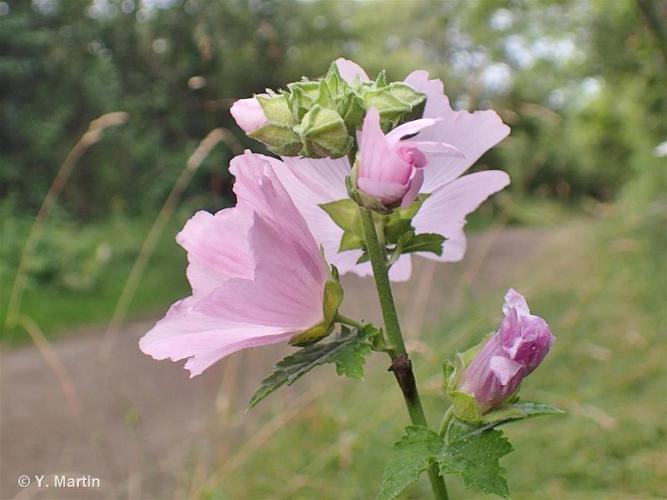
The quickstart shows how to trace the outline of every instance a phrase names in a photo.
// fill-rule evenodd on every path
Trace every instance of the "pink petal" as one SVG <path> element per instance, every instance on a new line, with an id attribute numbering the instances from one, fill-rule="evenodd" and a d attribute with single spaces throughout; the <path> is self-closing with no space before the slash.
<path id="1" fill-rule="evenodd" d="M 494 356 L 490 359 L 489 366 L 491 371 L 502 385 L 505 386 L 516 376 L 523 366 L 523 365 L 511 359 L 501 356 Z"/>
<path id="2" fill-rule="evenodd" d="M 424 118 L 441 118 L 436 124 L 422 131 L 418 137 L 419 141 L 443 142 L 455 146 L 464 154 L 464 158 L 437 157 L 438 168 L 429 168 L 425 173 L 424 192 L 431 192 L 458 177 L 477 161 L 479 157 L 509 134 L 510 130 L 493 110 L 473 112 L 461 111 L 456 112 L 450 107 L 448 98 L 444 94 L 443 85 L 440 80 L 429 80 L 427 71 L 415 71 L 408 76 L 405 81 L 416 90 L 428 94 L 424 114 Z M 431 164 L 436 165 L 435 159 Z"/>
<path id="3" fill-rule="evenodd" d="M 231 107 L 230 112 L 237 123 L 242 130 L 247 133 L 251 133 L 269 123 L 259 102 L 254 98 L 250 98 L 237 100 Z"/>
<path id="4" fill-rule="evenodd" d="M 461 259 L 465 251 L 465 236 L 462 229 L 466 223 L 466 216 L 473 211 L 492 194 L 502 189 L 510 183 L 509 176 L 503 171 L 485 171 L 464 176 L 438 189 L 427 198 L 412 221 L 417 233 L 435 233 L 443 235 L 447 238 L 443 246 L 443 254 L 438 257 L 431 253 L 420 253 L 421 256 L 440 261 L 457 261 Z"/>
<path id="5" fill-rule="evenodd" d="M 412 177 L 409 182 L 409 187 L 402 200 L 401 205 L 402 208 L 406 208 L 410 206 L 416 199 L 418 195 L 423 184 L 424 178 L 424 168 L 414 168 L 413 171 Z"/>
<path id="6" fill-rule="evenodd" d="M 337 66 L 339 72 L 342 78 L 348 83 L 352 83 L 357 76 L 361 82 L 368 81 L 370 80 L 366 72 L 359 65 L 352 61 L 347 59 L 342 58 L 338 58 L 335 62 Z"/>
<path id="7" fill-rule="evenodd" d="M 265 156 L 259 155 L 247 151 L 244 155 L 237 156 L 230 162 L 230 172 L 236 176 L 234 190 L 239 200 L 238 206 L 240 210 L 246 206 L 286 234 L 293 240 L 294 247 L 300 249 L 302 253 L 302 262 L 315 274 L 322 276 L 326 274 L 319 248 L 303 217 L 295 206 L 288 193 L 278 179 L 273 169 L 273 164 Z"/>
<path id="8" fill-rule="evenodd" d="M 519 315 L 530 315 L 530 311 L 525 297 L 510 287 L 505 296 L 505 301 L 503 305 L 503 311 L 505 315 L 509 315 L 512 308 L 516 310 Z"/>
<path id="9" fill-rule="evenodd" d="M 395 145 L 404 137 L 416 134 L 426 128 L 427 128 L 432 126 L 440 120 L 427 118 L 423 118 L 404 123 L 390 131 L 386 136 L 386 140 L 390 147 Z"/>
<path id="10" fill-rule="evenodd" d="M 390 181 L 380 180 L 368 177 L 359 177 L 357 181 L 359 189 L 368 195 L 380 200 L 385 205 L 391 205 L 401 200 L 407 192 L 408 188 L 406 185 Z"/>
<path id="11" fill-rule="evenodd" d="M 201 313 L 235 323 L 249 323 L 283 327 L 292 330 L 309 328 L 322 320 L 323 287 L 326 276 L 314 274 L 309 265 L 304 265 L 304 257 L 302 251 L 282 228 L 277 228 L 255 213 L 253 226 L 250 231 L 250 244 L 257 263 L 254 280 L 242 279 L 232 279 L 197 302 L 194 308 Z"/>
<path id="12" fill-rule="evenodd" d="M 235 209 L 223 209 L 214 215 L 204 211 L 197 212 L 186 224 L 176 237 L 177 241 L 188 253 L 188 264 L 187 274 L 194 294 L 205 294 L 218 286 L 228 279 L 235 277 L 252 277 L 254 270 L 254 264 L 246 238 L 251 222 L 251 218 Z"/>
<path id="13" fill-rule="evenodd" d="M 380 123 L 380 116 L 377 109 L 371 108 L 366 115 L 361 132 L 359 178 L 368 178 L 377 181 L 387 181 L 391 183 L 404 185 L 408 182 L 413 167 L 398 154 L 397 144 L 391 145 L 382 131 Z"/>
<path id="14" fill-rule="evenodd" d="M 192 376 L 198 375 L 205 369 L 227 355 L 245 348 L 271 344 L 290 338 L 295 332 L 287 332 L 278 327 L 268 327 L 261 325 L 250 325 L 226 323 L 217 318 L 209 317 L 192 310 L 193 297 L 174 303 L 165 317 L 156 324 L 139 342 L 141 351 L 158 360 L 169 358 L 173 361 L 190 358 L 185 367 L 190 370 Z"/>
<path id="15" fill-rule="evenodd" d="M 310 230 L 318 243 L 323 248 L 327 261 L 336 266 L 342 274 L 352 271 L 356 272 L 356 261 L 361 255 L 361 250 L 354 250 L 338 253 L 343 232 L 319 205 L 348 198 L 345 186 L 345 178 L 350 172 L 349 162 L 344 158 L 336 160 L 326 159 L 317 160 L 302 158 L 291 157 L 285 158 L 283 163 L 275 159 L 272 164 L 274 171 L 281 182 L 290 195 L 295 205 L 306 221 Z"/>

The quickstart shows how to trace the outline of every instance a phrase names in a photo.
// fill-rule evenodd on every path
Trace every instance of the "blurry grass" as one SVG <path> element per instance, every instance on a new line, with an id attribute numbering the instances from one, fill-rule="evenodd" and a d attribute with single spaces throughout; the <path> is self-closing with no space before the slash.
<path id="1" fill-rule="evenodd" d="M 547 417 L 505 427 L 516 451 L 504 459 L 514 499 L 664 498 L 667 494 L 667 376 L 665 364 L 667 323 L 665 318 L 666 288 L 664 199 L 648 203 L 665 185 L 647 179 L 603 220 L 581 219 L 556 230 L 541 258 L 527 265 L 514 286 L 527 295 L 533 311 L 547 318 L 558 338 L 551 356 L 525 383 L 522 398 L 550 402 L 568 410 L 564 417 Z M 387 361 L 376 354 L 367 367 L 367 382 L 351 382 L 337 377 L 332 370 L 320 369 L 320 384 L 326 384 L 326 392 L 266 439 L 255 444 L 248 436 L 232 447 L 232 457 L 242 455 L 245 459 L 225 461 L 199 492 L 202 499 L 306 498 L 361 499 L 374 498 L 391 443 L 399 438 L 408 420 L 393 379 L 385 372 Z M 413 354 L 418 376 L 432 425 L 436 425 L 447 404 L 440 391 L 440 358 L 474 343 L 499 322 L 503 290 L 488 290 L 475 302 L 448 318 L 442 327 L 423 336 L 437 351 L 434 356 Z M 293 394 L 305 390 L 314 379 L 262 402 L 264 409 L 248 433 L 261 428 L 263 419 L 278 419 L 289 408 Z M 482 498 L 481 494 L 465 489 L 456 477 L 448 480 L 452 498 Z M 403 498 L 431 498 L 427 482 L 422 478 Z"/>
<path id="2" fill-rule="evenodd" d="M 152 222 L 152 218 L 146 217 L 129 218 L 122 216 L 113 216 L 108 220 L 87 224 L 73 223 L 57 218 L 48 224 L 33 261 L 29 265 L 28 285 L 22 297 L 21 312 L 36 321 L 50 340 L 84 325 L 103 324 L 109 321 L 140 246 Z M 129 310 L 131 316 L 146 315 L 163 311 L 165 306 L 186 293 L 188 289 L 184 271 L 186 263 L 185 254 L 174 242 L 174 236 L 182 226 L 184 216 L 179 216 L 165 230 Z M 6 313 L 8 292 L 13 282 L 16 268 L 11 259 L 18 258 L 30 221 L 14 220 L 5 224 L 4 237 L 12 239 L 13 249 L 6 249 L 5 264 L 0 270 L 0 325 L 4 323 Z M 19 327 L 3 332 L 1 339 L 5 345 L 13 346 L 29 341 L 29 336 Z"/>

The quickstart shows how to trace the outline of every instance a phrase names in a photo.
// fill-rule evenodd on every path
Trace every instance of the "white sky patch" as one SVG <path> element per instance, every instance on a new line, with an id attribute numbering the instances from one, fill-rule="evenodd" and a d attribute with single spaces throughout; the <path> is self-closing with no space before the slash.
<path id="1" fill-rule="evenodd" d="M 508 29 L 512 26 L 514 20 L 514 16 L 510 10 L 504 8 L 500 8 L 495 11 L 491 17 L 489 23 L 492 29 L 499 31 L 504 31 Z"/>
<path id="2" fill-rule="evenodd" d="M 659 144 L 658 144 L 654 150 L 654 155 L 657 157 L 666 157 L 667 155 L 667 141 L 665 141 Z"/>
<path id="3" fill-rule="evenodd" d="M 580 56 L 581 51 L 577 48 L 574 36 L 567 36 L 557 39 L 549 37 L 540 37 L 533 41 L 527 39 L 520 35 L 511 35 L 506 38 L 504 46 L 505 51 L 509 59 L 522 68 L 528 68 L 534 65 L 538 59 L 548 59 L 560 64 L 566 63 Z"/>
<path id="4" fill-rule="evenodd" d="M 508 91 L 511 86 L 512 76 L 512 71 L 509 65 L 502 63 L 493 63 L 485 68 L 480 75 L 482 82 L 486 88 L 496 93 L 504 93 Z"/>

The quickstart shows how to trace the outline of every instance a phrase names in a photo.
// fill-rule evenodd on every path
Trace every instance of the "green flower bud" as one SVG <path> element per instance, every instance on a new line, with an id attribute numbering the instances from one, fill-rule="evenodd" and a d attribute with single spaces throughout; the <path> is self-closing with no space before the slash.
<path id="1" fill-rule="evenodd" d="M 324 108 L 316 103 L 304 116 L 300 124 L 293 128 L 300 138 L 303 148 L 301 152 L 303 156 L 314 158 L 322 158 L 326 157 L 339 158 L 347 154 L 353 142 L 352 138 L 349 134 L 344 120 L 335 110 Z"/>
<path id="2" fill-rule="evenodd" d="M 261 107 L 269 123 L 254 131 L 248 133 L 248 136 L 257 140 L 263 143 L 273 152 L 279 155 L 292 156 L 298 155 L 302 148 L 301 141 L 297 133 L 293 129 L 296 122 L 288 104 L 287 96 L 281 94 L 279 95 L 261 95 L 255 96 Z"/>

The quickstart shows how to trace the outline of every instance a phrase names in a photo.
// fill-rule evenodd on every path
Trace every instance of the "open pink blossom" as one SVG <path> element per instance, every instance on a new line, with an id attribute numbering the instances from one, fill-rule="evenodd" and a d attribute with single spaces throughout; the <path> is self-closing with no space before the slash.
<path id="1" fill-rule="evenodd" d="M 261 105 L 255 97 L 237 100 L 231 107 L 230 112 L 241 129 L 246 133 L 251 133 L 259 129 L 269 123 Z"/>
<path id="2" fill-rule="evenodd" d="M 261 156 L 247 152 L 232 160 L 230 170 L 236 177 L 234 189 L 238 199 L 238 206 L 215 213 L 199 212 L 190 219 L 177 237 L 177 241 L 187 250 L 189 263 L 188 276 L 193 291 L 192 295 L 173 304 L 166 315 L 140 341 L 141 350 L 159 360 L 169 358 L 174 361 L 188 358 L 185 367 L 195 376 L 225 356 L 242 349 L 284 341 L 322 322 L 324 289 L 329 273 L 319 248 L 298 210 L 274 173 L 270 162 Z"/>
<path id="3" fill-rule="evenodd" d="M 549 351 L 555 338 L 544 318 L 531 314 L 525 298 L 511 288 L 506 294 L 503 309 L 505 317 L 496 334 L 487 341 L 463 373 L 458 390 L 473 395 L 483 413 L 501 405 L 516 392 L 524 378 L 537 368 Z"/>
<path id="4" fill-rule="evenodd" d="M 385 135 L 381 128 L 379 111 L 372 107 L 366 114 L 360 136 L 360 159 L 357 177 L 357 185 L 364 193 L 374 198 L 386 207 L 400 206 L 405 208 L 414 202 L 424 181 L 424 169 L 429 164 L 425 151 L 438 152 L 445 155 L 464 156 L 455 147 L 441 142 L 401 141 L 404 137 L 413 135 L 437 123 L 438 119 L 422 119 L 409 122 L 397 127 Z"/>
<path id="5" fill-rule="evenodd" d="M 401 144 L 420 143 L 444 143 L 455 147 L 462 155 L 446 155 L 423 146 L 415 146 L 426 158 L 428 167 L 421 169 L 424 177 L 418 192 L 430 194 L 412 221 L 417 233 L 436 233 L 445 236 L 442 254 L 418 253 L 423 257 L 440 261 L 458 261 L 463 258 L 466 248 L 466 239 L 463 229 L 466 223 L 466 217 L 491 195 L 501 190 L 509 184 L 509 176 L 503 171 L 485 171 L 461 176 L 485 152 L 507 136 L 510 130 L 493 110 L 470 112 L 452 110 L 440 80 L 429 80 L 426 71 L 415 71 L 408 76 L 406 83 L 427 96 L 423 118 L 438 120 L 427 127 L 421 128 L 415 137 L 404 140 Z M 341 273 L 353 272 L 362 276 L 372 274 L 369 263 L 355 264 L 362 252 L 357 250 L 338 252 L 343 232 L 318 205 L 346 198 L 345 178 L 349 175 L 351 166 L 347 158 L 333 159 L 317 159 L 285 157 L 276 171 L 317 240 L 323 247 L 328 261 L 337 266 Z M 358 77 L 362 81 L 368 79 L 364 70 L 350 60 L 338 59 L 336 63 L 343 78 L 350 82 Z M 392 281 L 406 281 L 411 275 L 411 255 L 402 255 L 389 271 Z M 410 187 L 419 183 L 414 181 Z"/>

